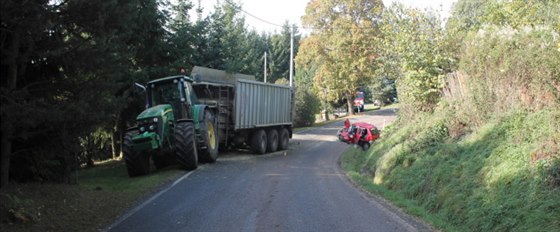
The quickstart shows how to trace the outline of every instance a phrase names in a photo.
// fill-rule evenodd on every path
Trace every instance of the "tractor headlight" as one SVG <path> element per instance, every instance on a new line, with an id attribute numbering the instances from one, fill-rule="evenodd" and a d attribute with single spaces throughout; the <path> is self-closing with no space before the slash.
<path id="1" fill-rule="evenodd" d="M 139 132 L 145 132 L 146 130 L 146 128 L 142 126 L 142 128 L 141 126 L 139 130 L 141 131 Z"/>
<path id="2" fill-rule="evenodd" d="M 155 129 L 155 125 L 150 125 L 149 128 L 150 131 L 154 131 Z"/>
<path id="3" fill-rule="evenodd" d="M 156 117 L 154 117 L 153 120 L 153 122 L 157 123 L 158 122 L 158 118 Z"/>

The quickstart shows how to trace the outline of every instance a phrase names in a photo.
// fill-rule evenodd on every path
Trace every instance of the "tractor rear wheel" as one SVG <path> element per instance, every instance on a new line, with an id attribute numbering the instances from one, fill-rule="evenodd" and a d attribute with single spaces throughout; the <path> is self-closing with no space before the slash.
<path id="1" fill-rule="evenodd" d="M 263 154 L 266 152 L 267 146 L 267 136 L 264 130 L 263 129 L 259 129 L 255 131 L 254 131 L 252 135 L 251 136 L 251 147 L 252 151 L 256 154 Z"/>
<path id="2" fill-rule="evenodd" d="M 150 170 L 150 166 L 149 155 L 147 152 L 136 152 L 133 147 L 132 137 L 138 133 L 136 132 L 127 132 L 123 140 L 123 154 L 129 176 L 132 177 L 148 174 Z"/>
<path id="3" fill-rule="evenodd" d="M 283 128 L 279 129 L 279 135 L 278 150 L 284 150 L 288 149 L 289 137 L 289 133 L 287 129 L 286 128 Z"/>
<path id="4" fill-rule="evenodd" d="M 200 158 L 202 162 L 212 163 L 216 161 L 218 155 L 219 143 L 218 138 L 216 121 L 214 116 L 210 110 L 204 110 L 204 121 L 200 125 L 200 130 L 201 136 L 204 140 L 204 149 L 202 149 L 200 154 Z"/>
<path id="5" fill-rule="evenodd" d="M 267 130 L 267 152 L 273 152 L 277 151 L 279 142 L 278 139 L 278 134 L 277 130 L 272 128 L 272 129 Z"/>
<path id="6" fill-rule="evenodd" d="M 192 122 L 178 122 L 175 128 L 175 152 L 178 163 L 185 169 L 189 170 L 193 170 L 197 168 L 198 164 L 198 156 L 195 141 L 194 131 L 194 127 Z"/>

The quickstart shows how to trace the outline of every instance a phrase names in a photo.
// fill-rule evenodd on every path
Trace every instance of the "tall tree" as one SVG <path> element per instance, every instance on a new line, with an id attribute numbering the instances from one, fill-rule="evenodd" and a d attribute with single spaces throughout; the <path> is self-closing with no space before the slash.
<path id="1" fill-rule="evenodd" d="M 10 169 L 20 172 L 27 171 L 39 178 L 46 179 L 60 178 L 60 173 L 67 174 L 69 165 L 73 164 L 74 157 L 80 153 L 80 138 L 89 136 L 100 128 L 112 127 L 120 109 L 125 106 L 130 77 L 140 77 L 150 67 L 157 67 L 158 53 L 153 44 L 158 45 L 161 38 L 163 19 L 160 14 L 155 0 L 67 1 L 48 1 L 2 1 L 1 25 L 2 71 L 10 69 L 7 81 L 2 80 L 2 187 L 9 179 Z M 12 168 L 8 167 L 12 158 L 30 164 Z"/>
<path id="2" fill-rule="evenodd" d="M 378 24 L 383 7 L 382 2 L 378 0 L 374 1 L 360 0 L 353 1 L 337 0 L 315 0 L 309 2 L 306 8 L 306 13 L 302 18 L 303 25 L 314 29 L 311 35 L 302 42 L 299 60 L 303 63 L 308 63 L 315 59 L 318 63 L 318 67 L 314 77 L 314 82 L 321 92 L 326 93 L 325 97 L 333 101 L 343 98 L 347 99 L 347 107 L 352 115 L 352 104 L 356 90 L 375 76 L 377 53 L 377 45 L 376 41 L 379 35 Z"/>
<path id="3" fill-rule="evenodd" d="M 214 11 L 209 18 L 208 33 L 208 49 L 205 53 L 205 56 L 208 62 L 206 66 L 213 68 L 234 72 L 249 72 L 243 64 L 246 50 L 246 35 L 247 31 L 245 27 L 245 19 L 240 13 L 240 6 L 227 0 L 225 3 L 216 5 Z"/>
<path id="4" fill-rule="evenodd" d="M 265 33 L 258 34 L 255 30 L 250 30 L 247 34 L 244 50 L 245 50 L 243 58 L 243 68 L 240 70 L 244 70 L 245 74 L 255 75 L 257 80 L 264 81 L 264 52 L 267 51 L 267 44 L 269 40 L 269 35 Z"/>
<path id="5" fill-rule="evenodd" d="M 13 141 L 20 136 L 18 130 L 20 125 L 16 125 L 22 114 L 15 114 L 10 111 L 17 110 L 19 105 L 23 104 L 26 101 L 20 96 L 25 94 L 17 90 L 22 88 L 21 78 L 28 70 L 30 63 L 31 57 L 36 57 L 36 50 L 41 39 L 44 38 L 44 32 L 54 27 L 53 22 L 57 15 L 51 14 L 52 10 L 46 1 L 3 1 L 0 10 L 0 31 L 2 76 L 1 97 L 2 102 L 1 111 L 2 120 L 1 123 L 1 145 L 0 186 L 5 186 L 8 182 L 9 178 L 10 160 L 13 148 Z M 52 72 L 52 68 L 48 71 Z"/>
<path id="6" fill-rule="evenodd" d="M 208 23 L 207 19 L 195 21 L 194 23 L 188 13 L 193 8 L 193 4 L 187 0 L 182 0 L 177 2 L 177 4 L 172 7 L 171 12 L 173 18 L 169 26 L 170 32 L 170 37 L 167 44 L 169 53 L 172 60 L 166 65 L 171 65 L 170 70 L 175 70 L 176 73 L 181 68 L 188 70 L 194 65 L 205 65 L 206 61 L 203 56 L 203 52 L 208 50 L 207 34 L 204 29 Z"/>
<path id="7" fill-rule="evenodd" d="M 384 35 L 382 42 L 383 69 L 385 76 L 396 76 L 399 99 L 420 109 L 431 110 L 439 100 L 440 92 L 443 85 L 442 79 L 443 75 L 452 71 L 454 60 L 446 45 L 447 41 L 440 21 L 433 12 L 428 12 L 406 7 L 401 4 L 393 4 L 385 10 L 383 19 L 382 28 Z"/>
<path id="8" fill-rule="evenodd" d="M 301 40 L 301 36 L 298 31 L 295 25 L 290 26 L 288 22 L 285 22 L 279 34 L 276 34 L 271 37 L 270 46 L 270 57 L 268 66 L 269 70 L 270 81 L 273 82 L 278 79 L 282 78 L 289 79 L 290 56 L 291 42 L 292 31 L 293 29 L 294 43 L 294 56 L 297 56 L 297 52 L 299 47 L 299 41 Z"/>

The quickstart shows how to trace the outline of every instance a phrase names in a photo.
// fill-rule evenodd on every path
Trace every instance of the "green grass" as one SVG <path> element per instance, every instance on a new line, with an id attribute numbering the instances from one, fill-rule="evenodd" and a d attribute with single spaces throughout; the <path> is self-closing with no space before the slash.
<path id="1" fill-rule="evenodd" d="M 560 115 L 557 110 L 542 110 L 535 112 L 514 111 L 495 119 L 469 134 L 456 138 L 449 137 L 447 131 L 450 116 L 449 112 L 422 115 L 407 123 L 396 122 L 384 131 L 380 140 L 366 153 L 347 151 L 342 157 L 342 166 L 352 179 L 369 191 L 387 198 L 410 213 L 421 217 L 444 231 L 560 231 L 560 180 L 559 141 Z"/>
<path id="2" fill-rule="evenodd" d="M 13 185 L 1 190 L 0 195 L 1 202 L 0 206 L 1 226 L 8 231 L 97 231 L 111 223 L 141 200 L 185 172 L 172 167 L 154 172 L 146 176 L 134 178 L 129 178 L 123 161 L 111 161 L 92 168 L 81 169 L 77 174 L 78 185 L 33 183 Z M 17 222 L 22 220 L 26 222 Z"/>
<path id="3" fill-rule="evenodd" d="M 122 161 L 113 161 L 102 166 L 84 170 L 78 174 L 78 181 L 80 186 L 84 188 L 101 188 L 110 191 L 131 193 L 132 194 L 149 190 L 154 187 L 165 183 L 169 181 L 169 179 L 177 175 L 186 173 L 177 167 L 173 166 L 153 172 L 148 175 L 139 177 L 131 178 L 127 175 L 126 167 Z"/>

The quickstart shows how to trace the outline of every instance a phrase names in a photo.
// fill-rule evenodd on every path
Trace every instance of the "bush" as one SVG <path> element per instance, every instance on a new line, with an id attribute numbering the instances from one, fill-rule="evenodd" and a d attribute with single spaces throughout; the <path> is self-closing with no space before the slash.
<path id="1" fill-rule="evenodd" d="M 520 30 L 516 30 L 509 28 L 502 28 L 488 27 L 476 33 L 471 33 L 467 40 L 468 46 L 464 49 L 460 63 L 461 68 L 468 74 L 467 91 L 471 91 L 470 97 L 484 96 L 475 102 L 484 103 L 499 112 L 504 112 L 517 106 L 528 109 L 541 109 L 547 107 L 558 107 L 560 80 L 560 61 L 558 52 L 554 46 L 559 42 L 558 33 L 546 27 L 538 28 L 527 28 Z"/>
<path id="2" fill-rule="evenodd" d="M 303 127 L 312 125 L 315 121 L 315 114 L 319 113 L 319 109 L 320 103 L 316 96 L 309 90 L 301 88 L 296 88 L 295 95 L 295 108 L 294 123 L 293 121 L 294 127 Z"/>

